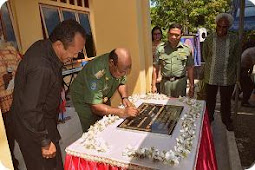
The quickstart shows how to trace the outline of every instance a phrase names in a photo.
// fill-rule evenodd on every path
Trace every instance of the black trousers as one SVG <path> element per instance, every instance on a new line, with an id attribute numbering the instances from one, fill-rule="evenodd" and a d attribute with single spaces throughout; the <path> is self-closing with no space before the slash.
<path id="1" fill-rule="evenodd" d="M 18 143 L 26 165 L 27 170 L 64 170 L 63 165 L 60 147 L 58 142 L 52 142 L 55 144 L 56 148 L 56 155 L 54 158 L 48 159 L 42 157 L 41 148 L 41 146 L 35 142 L 34 141 L 28 133 L 21 128 L 19 128 L 16 123 L 16 127 L 15 136 Z"/>
<path id="2" fill-rule="evenodd" d="M 240 80 L 241 89 L 243 93 L 243 96 L 242 103 L 248 103 L 248 101 L 250 97 L 253 90 L 254 84 L 251 78 L 249 73 L 249 69 L 247 68 L 241 68 L 241 72 L 240 76 L 241 82 Z"/>
<path id="3" fill-rule="evenodd" d="M 2 114 L 5 127 L 6 133 L 7 138 L 11 154 L 12 158 L 13 165 L 15 170 L 19 169 L 18 168 L 18 165 L 19 163 L 17 159 L 16 159 L 14 155 L 14 151 L 15 139 L 13 131 L 13 126 L 11 122 L 11 117 L 10 112 L 7 112 Z"/>
<path id="4" fill-rule="evenodd" d="M 222 86 L 212 85 L 206 84 L 206 105 L 208 110 L 210 123 L 211 122 L 214 120 L 214 114 L 216 103 L 216 97 L 218 90 L 219 87 L 220 91 L 220 100 L 221 104 L 220 108 L 222 121 L 225 125 L 232 122 L 231 117 L 231 97 L 234 89 L 234 85 L 226 86 Z"/>
<path id="5" fill-rule="evenodd" d="M 157 93 L 161 93 L 160 90 L 160 83 L 156 83 Z"/>

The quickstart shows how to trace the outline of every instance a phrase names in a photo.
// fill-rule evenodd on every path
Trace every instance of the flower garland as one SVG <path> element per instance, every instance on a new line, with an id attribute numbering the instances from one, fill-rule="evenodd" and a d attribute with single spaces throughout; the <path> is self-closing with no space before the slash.
<path id="1" fill-rule="evenodd" d="M 180 133 L 179 137 L 175 139 L 177 142 L 175 147 L 174 145 L 174 150 L 164 151 L 160 151 L 157 149 L 153 147 L 149 148 L 140 148 L 136 150 L 135 148 L 129 145 L 123 152 L 123 156 L 126 156 L 135 158 L 139 159 L 146 158 L 152 159 L 154 161 L 160 161 L 164 163 L 165 164 L 171 165 L 175 165 L 179 164 L 180 160 L 187 157 L 188 155 L 191 151 L 193 143 L 193 140 L 195 137 L 196 124 L 195 123 L 196 119 L 200 116 L 200 114 L 202 107 L 201 103 L 197 102 L 195 99 L 191 99 L 186 97 L 181 97 L 180 96 L 179 101 L 184 103 L 188 105 L 190 109 L 189 113 L 185 113 L 183 117 L 181 119 L 182 121 Z"/>
<path id="2" fill-rule="evenodd" d="M 110 115 L 106 116 L 105 116 L 100 120 L 98 121 L 88 129 L 88 132 L 84 133 L 81 138 L 80 144 L 84 146 L 87 149 L 95 150 L 99 152 L 105 152 L 109 149 L 109 145 L 105 142 L 103 138 L 99 138 L 98 135 L 98 133 L 103 131 L 106 127 L 116 122 L 119 118 L 118 116 Z"/>
<path id="3" fill-rule="evenodd" d="M 145 94 L 135 94 L 131 96 L 128 97 L 130 98 L 128 98 L 130 102 L 134 103 L 133 104 L 137 102 L 137 101 L 142 99 L 143 100 L 169 100 L 169 97 L 165 96 L 167 95 L 156 93 L 149 93 Z"/>

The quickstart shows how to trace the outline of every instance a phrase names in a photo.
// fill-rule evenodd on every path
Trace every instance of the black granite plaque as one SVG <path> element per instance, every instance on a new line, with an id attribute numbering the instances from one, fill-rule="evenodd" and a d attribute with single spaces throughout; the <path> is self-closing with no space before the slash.
<path id="1" fill-rule="evenodd" d="M 184 106 L 168 105 L 156 104 L 146 103 L 142 103 L 139 107 L 140 114 L 136 117 L 132 118 L 127 118 L 117 127 L 121 128 L 130 129 L 134 130 L 151 132 L 155 133 L 166 134 L 171 135 L 176 124 L 179 119 L 180 116 Z"/>

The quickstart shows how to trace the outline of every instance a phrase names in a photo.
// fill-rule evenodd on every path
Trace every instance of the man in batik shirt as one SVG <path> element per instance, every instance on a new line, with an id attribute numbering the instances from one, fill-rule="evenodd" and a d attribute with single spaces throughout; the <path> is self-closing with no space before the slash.
<path id="1" fill-rule="evenodd" d="M 18 162 L 15 158 L 13 153 L 14 149 L 14 140 L 13 129 L 11 124 L 11 120 L 10 113 L 9 113 L 12 102 L 12 95 L 14 87 L 14 78 L 17 68 L 18 65 L 21 58 L 19 54 L 15 48 L 11 45 L 7 43 L 1 41 L 0 46 L 0 107 L 2 114 L 6 131 L 6 134 L 10 149 L 11 152 L 14 169 L 18 169 Z"/>
<path id="2" fill-rule="evenodd" d="M 228 131 L 233 131 L 233 126 L 231 118 L 231 97 L 236 81 L 237 65 L 240 63 L 238 53 L 239 45 L 238 41 L 238 37 L 234 34 L 228 31 L 233 22 L 233 17 L 226 13 L 222 13 L 216 16 L 216 33 L 212 33 L 205 41 L 203 47 L 203 55 L 205 63 L 204 76 L 204 81 L 206 84 L 206 101 L 207 107 L 209 114 L 209 118 L 211 122 L 214 120 L 214 113 L 216 102 L 216 96 L 219 87 L 220 90 L 221 108 L 221 112 L 222 122 L 225 124 Z"/>

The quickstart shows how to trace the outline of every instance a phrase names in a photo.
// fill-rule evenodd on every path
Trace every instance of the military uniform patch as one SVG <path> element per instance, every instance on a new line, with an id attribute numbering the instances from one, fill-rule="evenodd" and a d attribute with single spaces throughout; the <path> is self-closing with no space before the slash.
<path id="1" fill-rule="evenodd" d="M 108 101 L 108 97 L 104 97 L 103 100 L 104 104 L 105 103 Z"/>
<path id="2" fill-rule="evenodd" d="M 99 79 L 105 74 L 105 70 L 104 69 L 99 71 L 95 74 L 95 76 L 98 80 Z"/>
<path id="3" fill-rule="evenodd" d="M 164 66 L 166 65 L 166 64 L 165 60 L 160 60 L 160 64 Z"/>
<path id="4" fill-rule="evenodd" d="M 91 87 L 90 85 L 91 90 L 96 90 L 97 86 L 97 84 L 94 80 L 92 83 L 91 81 Z"/>

